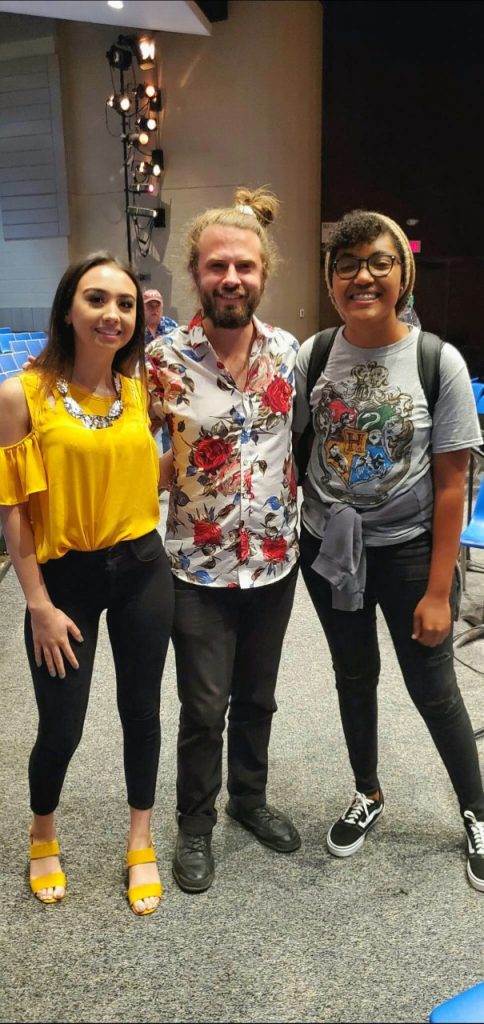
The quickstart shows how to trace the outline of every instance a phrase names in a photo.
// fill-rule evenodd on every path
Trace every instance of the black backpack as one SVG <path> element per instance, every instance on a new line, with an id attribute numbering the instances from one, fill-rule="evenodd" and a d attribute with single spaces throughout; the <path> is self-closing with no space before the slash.
<path id="1" fill-rule="evenodd" d="M 439 395 L 440 385 L 440 359 L 443 342 L 437 335 L 420 331 L 417 343 L 417 362 L 420 381 L 425 395 L 431 417 Z M 339 328 L 330 328 L 320 332 L 315 336 L 308 368 L 306 394 L 309 406 L 312 391 L 320 375 L 325 368 L 335 339 Z M 297 446 L 297 483 L 301 485 L 305 477 L 314 439 L 314 428 L 311 414 L 309 422 L 300 437 Z"/>

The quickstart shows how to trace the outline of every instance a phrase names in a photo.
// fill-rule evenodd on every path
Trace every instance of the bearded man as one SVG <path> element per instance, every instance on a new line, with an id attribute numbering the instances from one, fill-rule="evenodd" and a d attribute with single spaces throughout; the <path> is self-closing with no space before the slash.
<path id="1" fill-rule="evenodd" d="M 232 208 L 205 211 L 190 227 L 188 264 L 202 307 L 189 325 L 171 333 L 169 346 L 160 338 L 146 347 L 153 414 L 168 423 L 172 442 L 173 474 L 165 544 L 175 578 L 176 606 L 173 638 L 181 707 L 178 740 L 177 816 L 179 828 L 173 864 L 173 875 L 184 892 L 206 891 L 215 877 L 211 838 L 217 818 L 215 803 L 221 787 L 223 736 L 227 712 L 227 813 L 273 851 L 290 852 L 300 848 L 300 836 L 288 817 L 267 803 L 268 748 L 273 714 L 277 708 L 274 696 L 283 641 L 293 602 L 297 571 L 297 507 L 291 443 L 292 408 L 297 341 L 287 332 L 262 323 L 254 316 L 277 255 L 266 230 L 279 206 L 275 196 L 261 189 L 255 192 L 239 189 Z"/>

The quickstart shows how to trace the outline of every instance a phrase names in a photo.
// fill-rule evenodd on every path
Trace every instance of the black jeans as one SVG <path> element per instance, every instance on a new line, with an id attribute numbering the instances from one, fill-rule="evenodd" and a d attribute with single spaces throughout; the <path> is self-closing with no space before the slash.
<path id="1" fill-rule="evenodd" d="M 426 590 L 431 556 L 431 537 L 426 533 L 412 541 L 380 548 L 366 547 L 367 577 L 363 609 L 351 612 L 339 611 L 331 608 L 331 586 L 310 567 L 319 550 L 320 542 L 303 528 L 301 532 L 301 569 L 312 601 L 324 630 L 332 657 L 343 727 L 357 790 L 368 795 L 380 788 L 377 770 L 377 686 L 381 669 L 376 624 L 376 604 L 380 606 L 388 626 L 409 695 L 425 722 L 447 770 L 459 801 L 461 812 L 472 809 L 478 818 L 484 819 L 484 796 L 475 737 L 455 676 L 451 633 L 439 646 L 431 648 L 411 639 L 413 611 Z M 451 607 L 455 607 L 456 585 L 454 580 L 451 596 Z"/>
<path id="2" fill-rule="evenodd" d="M 293 603 L 297 574 L 297 565 L 287 576 L 278 581 L 255 589 L 209 588 L 175 579 L 175 617 L 173 637 L 176 659 L 178 691 L 181 704 L 178 743 L 177 811 L 180 829 L 191 834 L 209 834 L 216 822 L 215 800 L 220 790 L 223 738 L 226 712 L 230 702 L 228 717 L 228 790 L 235 803 L 246 810 L 265 804 L 268 766 L 268 750 L 273 713 L 278 709 L 274 696 L 283 641 Z"/>
<path id="3" fill-rule="evenodd" d="M 30 615 L 26 612 L 25 639 L 39 713 L 38 735 L 30 757 L 29 774 L 32 812 L 41 815 L 52 813 L 57 806 L 68 765 L 81 738 L 87 708 L 101 612 L 107 608 L 107 625 L 116 668 L 117 700 L 124 738 L 124 762 L 128 801 L 131 807 L 142 810 L 151 808 L 154 801 L 160 746 L 160 696 L 161 680 L 173 617 L 173 586 L 171 570 L 158 533 L 154 530 L 143 537 L 94 552 L 70 552 L 41 566 L 46 586 L 53 603 L 69 616 L 80 629 L 85 642 L 70 641 L 80 665 L 76 671 L 65 659 L 66 679 L 50 676 L 43 661 L 41 668 L 35 665 Z M 99 769 L 102 774 L 102 751 L 99 751 Z"/>

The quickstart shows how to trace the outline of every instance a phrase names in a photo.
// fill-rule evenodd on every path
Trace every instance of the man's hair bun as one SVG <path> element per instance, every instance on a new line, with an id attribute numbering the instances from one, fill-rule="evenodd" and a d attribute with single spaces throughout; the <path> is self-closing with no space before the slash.
<path id="1" fill-rule="evenodd" d="M 243 187 L 238 188 L 235 194 L 234 204 L 236 208 L 249 207 L 262 226 L 266 227 L 275 220 L 280 204 L 277 198 L 265 185 L 253 191 L 247 188 Z M 240 212 L 250 212 L 248 210 Z"/>

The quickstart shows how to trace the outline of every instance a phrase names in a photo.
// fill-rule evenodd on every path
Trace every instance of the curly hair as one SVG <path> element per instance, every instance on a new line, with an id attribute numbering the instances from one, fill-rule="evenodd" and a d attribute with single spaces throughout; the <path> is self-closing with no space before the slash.
<path id="1" fill-rule="evenodd" d="M 397 315 L 404 309 L 412 292 L 415 280 L 415 262 L 408 238 L 398 224 L 386 215 L 376 211 L 354 210 L 347 214 L 335 224 L 330 236 L 325 258 L 325 278 L 331 300 L 334 304 L 332 284 L 333 272 L 333 262 L 337 253 L 340 249 L 353 247 L 359 244 L 373 242 L 383 233 L 388 233 L 392 238 L 402 265 L 402 280 L 403 290 L 395 307 Z"/>
<path id="2" fill-rule="evenodd" d="M 254 231 L 260 240 L 264 283 L 269 275 L 274 271 L 279 261 L 277 249 L 274 243 L 270 238 L 266 229 L 275 220 L 280 204 L 278 199 L 265 185 L 255 190 L 239 187 L 234 194 L 234 207 L 209 209 L 194 219 L 189 226 L 187 239 L 188 247 L 188 270 L 196 280 L 199 255 L 199 238 L 206 227 L 216 225 Z"/>

